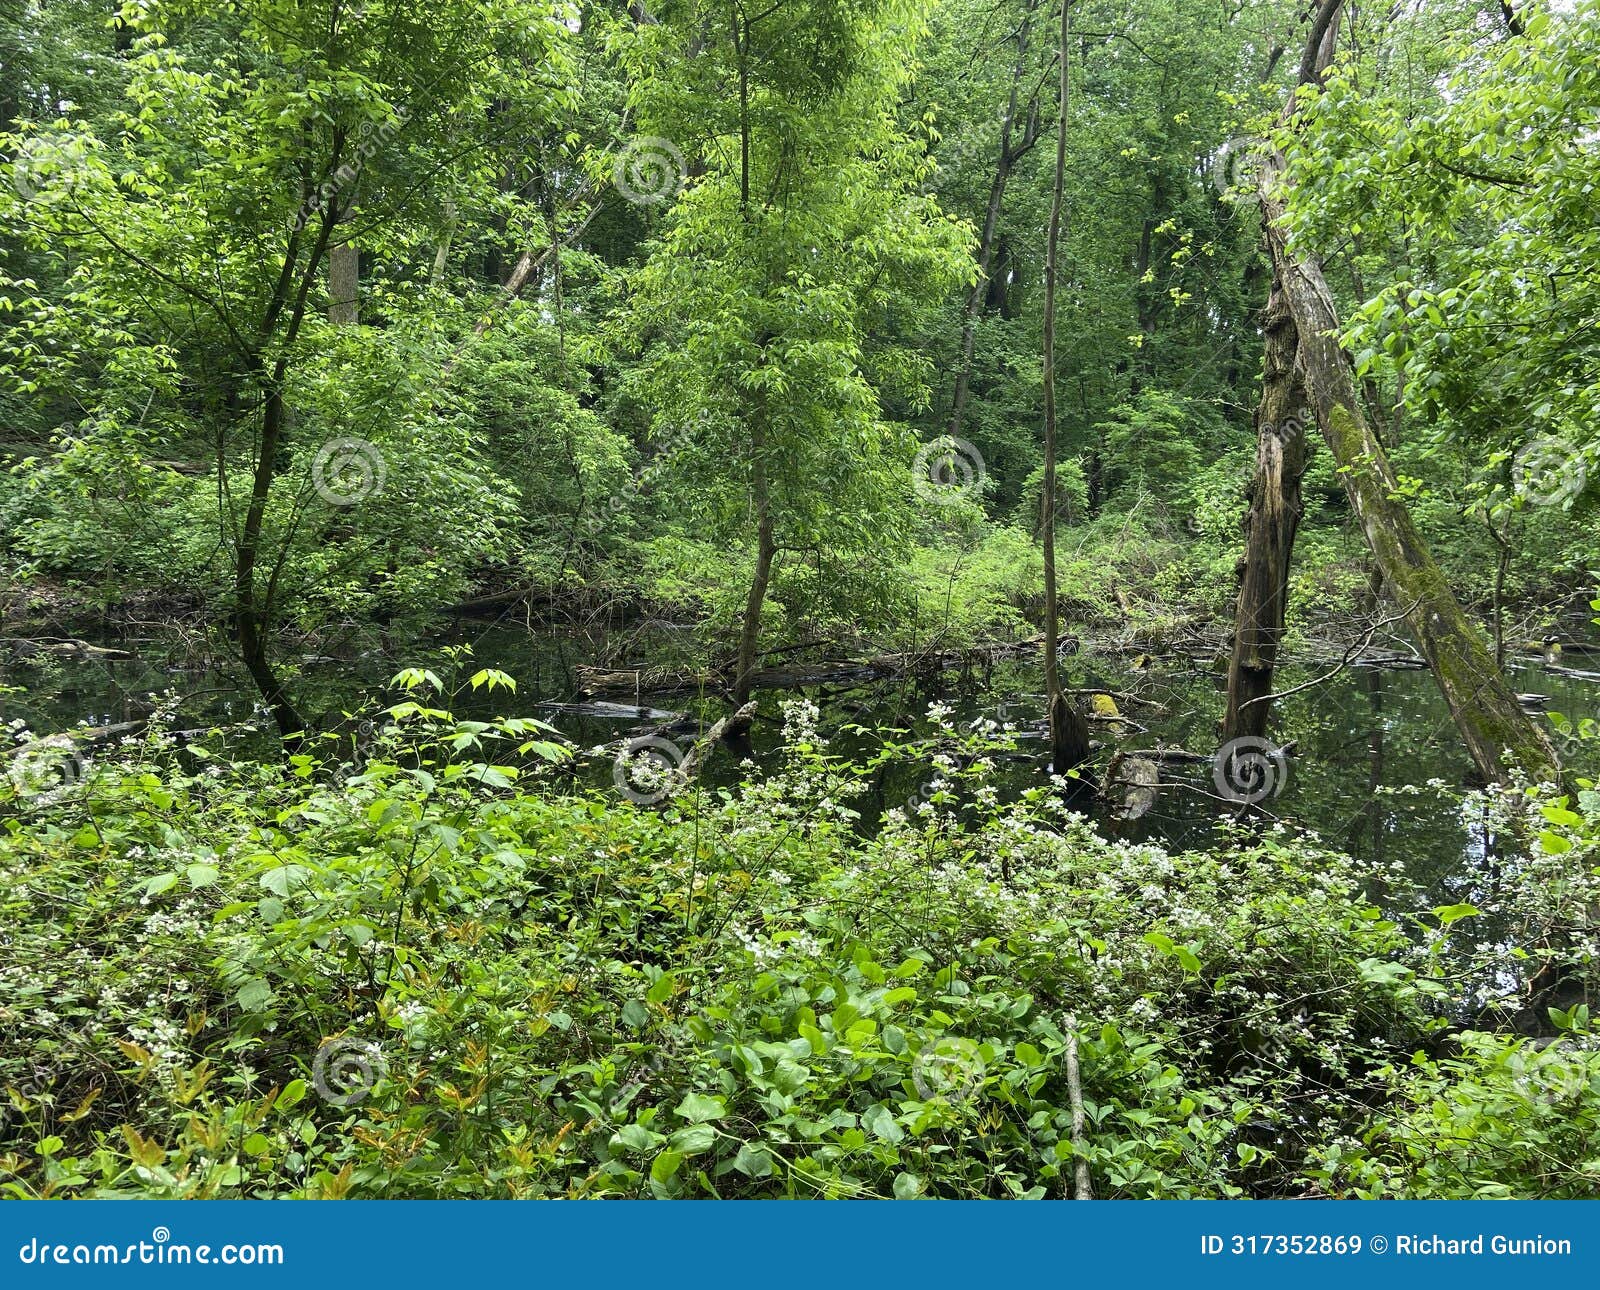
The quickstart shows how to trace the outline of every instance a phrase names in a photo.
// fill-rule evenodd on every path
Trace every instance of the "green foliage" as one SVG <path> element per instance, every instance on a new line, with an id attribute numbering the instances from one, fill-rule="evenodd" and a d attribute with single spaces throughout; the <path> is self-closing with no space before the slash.
<path id="1" fill-rule="evenodd" d="M 1452 1029 L 1439 1012 L 1456 987 L 1453 948 L 1475 909 L 1415 942 L 1369 901 L 1371 873 L 1281 832 L 1184 855 L 1104 840 L 1042 788 L 1002 805 L 985 780 L 1004 745 L 976 732 L 945 731 L 932 748 L 891 748 L 859 767 L 830 756 L 805 705 L 791 709 L 787 763 L 768 779 L 716 794 L 688 784 L 658 812 L 537 786 L 562 751 L 534 722 L 457 722 L 439 707 L 437 677 L 409 669 L 373 744 L 297 755 L 288 771 L 216 762 L 191 746 L 185 773 L 160 738 L 91 767 L 75 786 L 24 802 L 5 826 L 3 914 L 15 933 L 3 973 L 4 1187 L 14 1195 L 297 1196 L 1045 1196 L 1065 1194 L 1075 1157 L 1063 1049 L 1077 1035 L 1088 1124 L 1082 1148 L 1102 1196 L 1457 1194 L 1469 1150 L 1471 1187 L 1525 1194 L 1573 1194 L 1590 1184 L 1593 1058 L 1567 1045 L 1536 1054 L 1513 1041 Z M 881 765 L 913 756 L 932 769 L 930 790 L 862 832 L 855 805 Z M 1592 801 L 1581 814 L 1547 803 L 1544 824 L 1572 841 L 1527 877 L 1530 896 L 1594 863 Z M 471 680 L 492 690 L 509 679 L 485 670 Z"/>

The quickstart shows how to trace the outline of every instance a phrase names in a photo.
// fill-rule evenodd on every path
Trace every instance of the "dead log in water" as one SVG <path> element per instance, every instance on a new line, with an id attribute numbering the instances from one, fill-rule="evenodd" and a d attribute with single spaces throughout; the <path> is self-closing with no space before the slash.
<path id="1" fill-rule="evenodd" d="M 887 653 L 859 659 L 827 660 L 760 669 L 753 677 L 753 689 L 791 689 L 809 685 L 855 683 L 906 676 L 931 675 L 959 668 L 987 665 L 1032 654 L 1040 640 L 1036 639 L 983 646 L 972 649 L 928 650 Z M 580 665 L 573 670 L 579 693 L 585 696 L 700 693 L 723 694 L 731 692 L 731 673 L 712 670 L 680 670 L 658 667 L 614 668 Z"/>

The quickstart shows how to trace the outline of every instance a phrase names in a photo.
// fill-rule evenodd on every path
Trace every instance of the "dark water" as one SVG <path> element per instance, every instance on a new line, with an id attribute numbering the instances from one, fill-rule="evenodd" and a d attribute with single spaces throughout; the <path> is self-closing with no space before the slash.
<path id="1" fill-rule="evenodd" d="M 1400 862 L 1442 902 L 1467 892 L 1494 844 L 1457 800 L 1472 771 L 1429 674 L 1421 669 L 1355 667 L 1276 705 L 1273 732 L 1294 750 L 1263 809 L 1361 857 Z M 423 639 L 369 639 L 341 648 L 341 657 L 306 656 L 293 661 L 293 690 L 304 711 L 325 716 L 394 698 L 385 686 L 398 667 L 416 664 L 446 671 L 445 646 L 471 642 L 474 656 L 461 676 L 480 666 L 500 667 L 518 680 L 516 696 L 464 695 L 454 703 L 460 714 L 540 715 L 583 748 L 614 741 L 661 722 L 556 713 L 540 705 L 578 700 L 573 669 L 599 656 L 596 641 L 509 625 L 466 621 Z M 132 659 L 62 658 L 0 645 L 0 677 L 22 692 L 0 695 L 0 720 L 23 720 L 35 734 L 139 719 L 164 695 L 174 698 L 178 728 L 255 723 L 262 731 L 229 736 L 234 754 L 267 753 L 273 746 L 250 693 L 233 674 L 159 636 L 111 642 L 135 653 Z M 1217 660 L 1090 651 L 1068 660 L 1065 684 L 1102 687 L 1138 697 L 1121 711 L 1135 725 L 1094 724 L 1100 771 L 1114 749 L 1182 748 L 1208 760 L 1160 763 L 1161 790 L 1153 806 L 1137 821 L 1107 826 L 1132 839 L 1205 846 L 1219 816 L 1212 762 L 1225 682 Z M 1020 727 L 1022 756 L 1001 766 L 1001 792 L 1039 782 L 1044 749 L 1038 736 L 1040 668 L 1034 661 L 1002 664 L 981 675 L 943 674 L 933 679 L 831 684 L 764 693 L 754 737 L 758 755 L 776 746 L 781 700 L 799 693 L 817 702 L 840 751 L 864 751 L 877 740 L 847 727 L 926 733 L 928 704 L 942 701 L 964 722 L 985 716 Z M 1516 689 L 1548 697 L 1548 708 L 1572 719 L 1600 714 L 1600 682 L 1558 675 L 1532 656 L 1512 662 Z M 609 641 L 609 658 L 659 665 L 676 661 L 674 633 L 658 631 L 648 639 Z M 871 808 L 903 804 L 927 782 L 932 771 L 906 765 L 887 775 Z M 710 720 L 727 711 L 719 697 L 644 695 L 645 705 Z M 1278 688 L 1285 689 L 1328 671 L 1326 661 L 1284 667 Z M 731 757 L 718 753 L 705 767 L 708 778 L 727 782 L 736 773 Z M 1571 650 L 1561 663 L 1600 671 L 1600 657 Z M 599 758 L 586 771 L 598 785 L 611 783 L 609 758 Z M 1447 791 L 1396 795 L 1388 790 L 1440 780 Z M 1579 748 L 1568 752 L 1579 773 L 1594 773 Z"/>

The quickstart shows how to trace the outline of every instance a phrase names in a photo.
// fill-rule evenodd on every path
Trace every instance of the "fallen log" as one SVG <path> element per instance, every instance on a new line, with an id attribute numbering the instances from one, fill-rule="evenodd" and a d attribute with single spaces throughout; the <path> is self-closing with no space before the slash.
<path id="1" fill-rule="evenodd" d="M 578 703 L 545 702 L 538 705 L 540 710 L 554 714 L 587 717 L 610 720 L 646 720 L 671 723 L 682 719 L 685 714 L 651 707 L 619 704 L 605 701 Z"/>
<path id="2" fill-rule="evenodd" d="M 808 685 L 862 682 L 898 676 L 933 673 L 976 664 L 991 663 L 1030 654 L 1039 642 L 1031 640 L 987 645 L 968 650 L 912 651 L 881 654 L 862 659 L 826 660 L 758 670 L 751 679 L 752 689 L 788 689 Z M 714 670 L 676 670 L 661 667 L 607 668 L 580 664 L 573 670 L 579 693 L 585 696 L 630 694 L 727 693 L 730 687 L 730 674 Z"/>

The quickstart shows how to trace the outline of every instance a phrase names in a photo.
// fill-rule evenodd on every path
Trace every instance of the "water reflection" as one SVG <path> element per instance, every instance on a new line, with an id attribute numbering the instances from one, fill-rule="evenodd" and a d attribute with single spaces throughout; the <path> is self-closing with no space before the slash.
<path id="1" fill-rule="evenodd" d="M 1472 768 L 1426 670 L 1355 667 L 1277 704 L 1273 731 L 1292 750 L 1283 784 L 1263 809 L 1367 860 L 1401 862 L 1410 877 L 1442 901 L 1493 871 L 1496 840 L 1479 815 L 1460 810 L 1452 794 L 1393 792 L 1432 781 L 1450 791 L 1469 785 Z M 574 669 L 596 658 L 596 642 L 558 633 L 530 634 L 520 626 L 463 623 L 427 639 L 351 648 L 344 658 L 302 658 L 294 688 L 307 711 L 337 714 L 378 693 L 398 666 L 434 662 L 443 646 L 471 640 L 478 665 L 502 667 L 520 683 L 515 700 L 481 695 L 460 704 L 472 716 L 515 707 L 513 715 L 540 714 L 583 747 L 615 741 L 680 713 L 714 719 L 727 709 L 720 696 L 606 695 L 616 708 L 538 706 L 579 702 Z M 1219 814 L 1211 763 L 1224 702 L 1224 679 L 1211 659 L 1176 656 L 1131 662 L 1125 655 L 1085 652 L 1066 660 L 1068 686 L 1116 691 L 1121 720 L 1096 720 L 1099 770 L 1117 748 L 1148 756 L 1159 765 L 1160 791 L 1148 812 L 1118 825 L 1119 836 L 1177 846 L 1209 845 Z M 23 692 L 0 696 L 0 720 L 22 719 L 37 733 L 138 721 L 165 695 L 174 695 L 178 726 L 237 725 L 256 715 L 252 692 L 166 641 L 138 642 L 132 658 L 33 650 L 4 659 L 5 681 Z M 763 718 L 752 732 L 756 757 L 769 753 L 779 737 L 776 717 L 785 694 L 803 693 L 817 703 L 840 752 L 868 752 L 885 729 L 925 734 L 927 705 L 937 698 L 963 721 L 986 717 L 1018 726 L 1024 755 L 1002 764 L 998 775 L 1002 793 L 1037 783 L 1042 764 L 1041 669 L 1032 660 L 996 664 L 980 671 L 865 684 L 846 681 L 760 695 Z M 1554 674 L 1532 658 L 1513 663 L 1513 684 L 1573 719 L 1596 715 L 1600 686 L 1593 680 Z M 866 808 L 880 811 L 916 798 L 930 777 L 926 770 L 904 765 L 886 772 Z M 680 661 L 671 632 L 633 642 L 624 656 L 672 667 Z M 737 772 L 732 757 L 711 757 L 704 772 L 714 782 L 729 782 Z M 234 736 L 234 753 L 267 752 L 274 743 L 268 735 Z M 1308 681 L 1325 669 L 1285 667 L 1280 690 Z M 610 783 L 610 760 L 593 768 L 596 786 Z"/>

